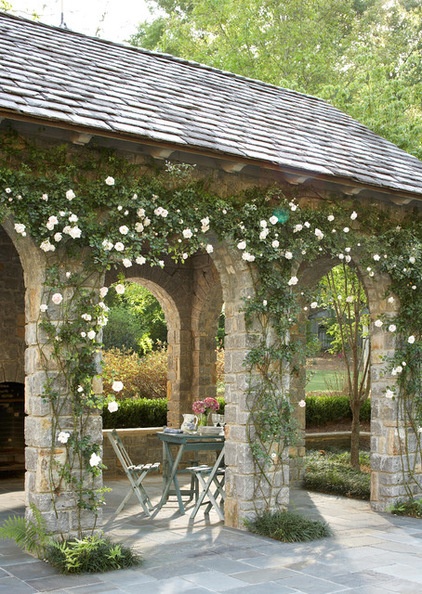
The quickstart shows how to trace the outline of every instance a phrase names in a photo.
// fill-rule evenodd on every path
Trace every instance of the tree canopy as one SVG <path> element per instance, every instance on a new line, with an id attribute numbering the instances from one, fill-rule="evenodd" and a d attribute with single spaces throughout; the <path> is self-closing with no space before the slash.
<path id="1" fill-rule="evenodd" d="M 422 159 L 422 5 L 418 0 L 227 0 L 149 0 L 150 9 L 155 18 L 150 22 L 141 23 L 130 41 L 134 45 L 175 55 L 266 82 L 323 98 L 410 153 Z"/>

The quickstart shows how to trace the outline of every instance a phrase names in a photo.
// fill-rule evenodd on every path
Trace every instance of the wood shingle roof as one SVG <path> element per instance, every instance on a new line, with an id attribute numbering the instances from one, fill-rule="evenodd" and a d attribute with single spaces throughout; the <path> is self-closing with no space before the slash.
<path id="1" fill-rule="evenodd" d="M 123 136 L 135 142 L 151 141 L 246 161 L 319 176 L 325 179 L 339 179 L 365 186 L 422 197 L 422 162 L 385 140 L 323 100 L 166 55 L 114 43 L 0 13 L 0 118 L 28 118 L 60 127 L 64 125 L 101 136 Z"/>

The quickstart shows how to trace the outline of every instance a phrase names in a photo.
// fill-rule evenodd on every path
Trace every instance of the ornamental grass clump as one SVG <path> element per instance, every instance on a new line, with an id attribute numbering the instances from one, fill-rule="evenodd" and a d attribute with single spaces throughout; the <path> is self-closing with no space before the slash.
<path id="1" fill-rule="evenodd" d="M 422 499 L 416 499 L 411 498 L 407 500 L 400 500 L 392 507 L 391 511 L 392 515 L 405 516 L 422 519 Z"/>
<path id="2" fill-rule="evenodd" d="M 272 512 L 270 511 L 265 511 L 257 515 L 255 519 L 247 521 L 246 525 L 248 530 L 253 533 L 257 534 L 287 543 L 309 541 L 329 537 L 332 533 L 330 527 L 324 522 L 317 520 L 312 520 L 297 513 L 285 510 Z"/>
<path id="3" fill-rule="evenodd" d="M 129 548 L 120 543 L 114 543 L 108 538 L 102 536 L 94 535 L 80 539 L 70 539 L 63 542 L 53 542 L 46 548 L 45 557 L 48 562 L 62 573 L 69 574 L 92 573 L 104 572 L 132 567 L 142 564 L 141 557 Z"/>
<path id="4" fill-rule="evenodd" d="M 360 453 L 359 460 L 361 470 L 357 470 L 352 467 L 350 461 L 350 453 L 346 452 L 340 453 L 332 453 L 322 451 L 318 452 L 310 452 L 305 459 L 305 472 L 302 484 L 303 488 L 319 492 L 333 494 L 363 500 L 370 500 L 370 489 L 369 454 L 364 452 Z"/>

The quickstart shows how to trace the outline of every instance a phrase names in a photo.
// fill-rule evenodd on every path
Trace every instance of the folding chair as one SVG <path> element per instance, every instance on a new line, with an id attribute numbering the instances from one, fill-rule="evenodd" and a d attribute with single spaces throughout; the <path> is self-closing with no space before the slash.
<path id="1" fill-rule="evenodd" d="M 113 432 L 107 434 L 114 450 L 130 483 L 131 487 L 116 511 L 118 515 L 134 492 L 146 515 L 149 516 L 153 508 L 151 501 L 142 484 L 143 480 L 150 471 L 158 470 L 160 466 L 160 462 L 138 465 L 134 465 L 125 447 L 116 430 L 111 431 Z"/>
<path id="2" fill-rule="evenodd" d="M 225 479 L 225 468 L 220 465 L 222 461 L 224 453 L 224 448 L 220 453 L 214 466 L 202 465 L 187 468 L 195 477 L 202 490 L 198 497 L 190 518 L 193 521 L 201 505 L 207 504 L 204 514 L 209 514 L 210 510 L 214 507 L 220 519 L 224 521 L 224 507 L 225 493 L 224 489 Z"/>

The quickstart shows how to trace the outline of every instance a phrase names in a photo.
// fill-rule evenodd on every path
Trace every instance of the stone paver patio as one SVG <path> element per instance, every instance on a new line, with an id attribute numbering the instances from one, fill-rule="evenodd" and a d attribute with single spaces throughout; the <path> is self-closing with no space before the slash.
<path id="1" fill-rule="evenodd" d="M 364 502 L 302 491 L 292 491 L 291 508 L 328 522 L 334 533 L 333 537 L 309 543 L 284 544 L 226 527 L 212 513 L 208 522 L 200 511 L 193 523 L 176 513 L 176 503 L 171 502 L 152 522 L 139 513 L 135 497 L 117 518 L 112 513 L 126 492 L 128 483 L 124 480 L 106 481 L 112 489 L 105 510 L 106 532 L 132 546 L 142 554 L 144 562 L 140 568 L 101 574 L 74 576 L 62 576 L 46 564 L 23 553 L 10 541 L 0 541 L 0 592 L 15 594 L 46 592 L 53 594 L 122 593 L 163 594 L 225 592 L 232 594 L 328 594 L 342 592 L 349 594 L 420 594 L 422 590 L 422 524 L 420 520 L 376 513 Z M 22 479 L 0 480 L 0 523 L 10 515 L 23 513 L 24 496 Z M 160 489 L 160 479 L 155 477 L 146 483 L 156 502 Z"/>

